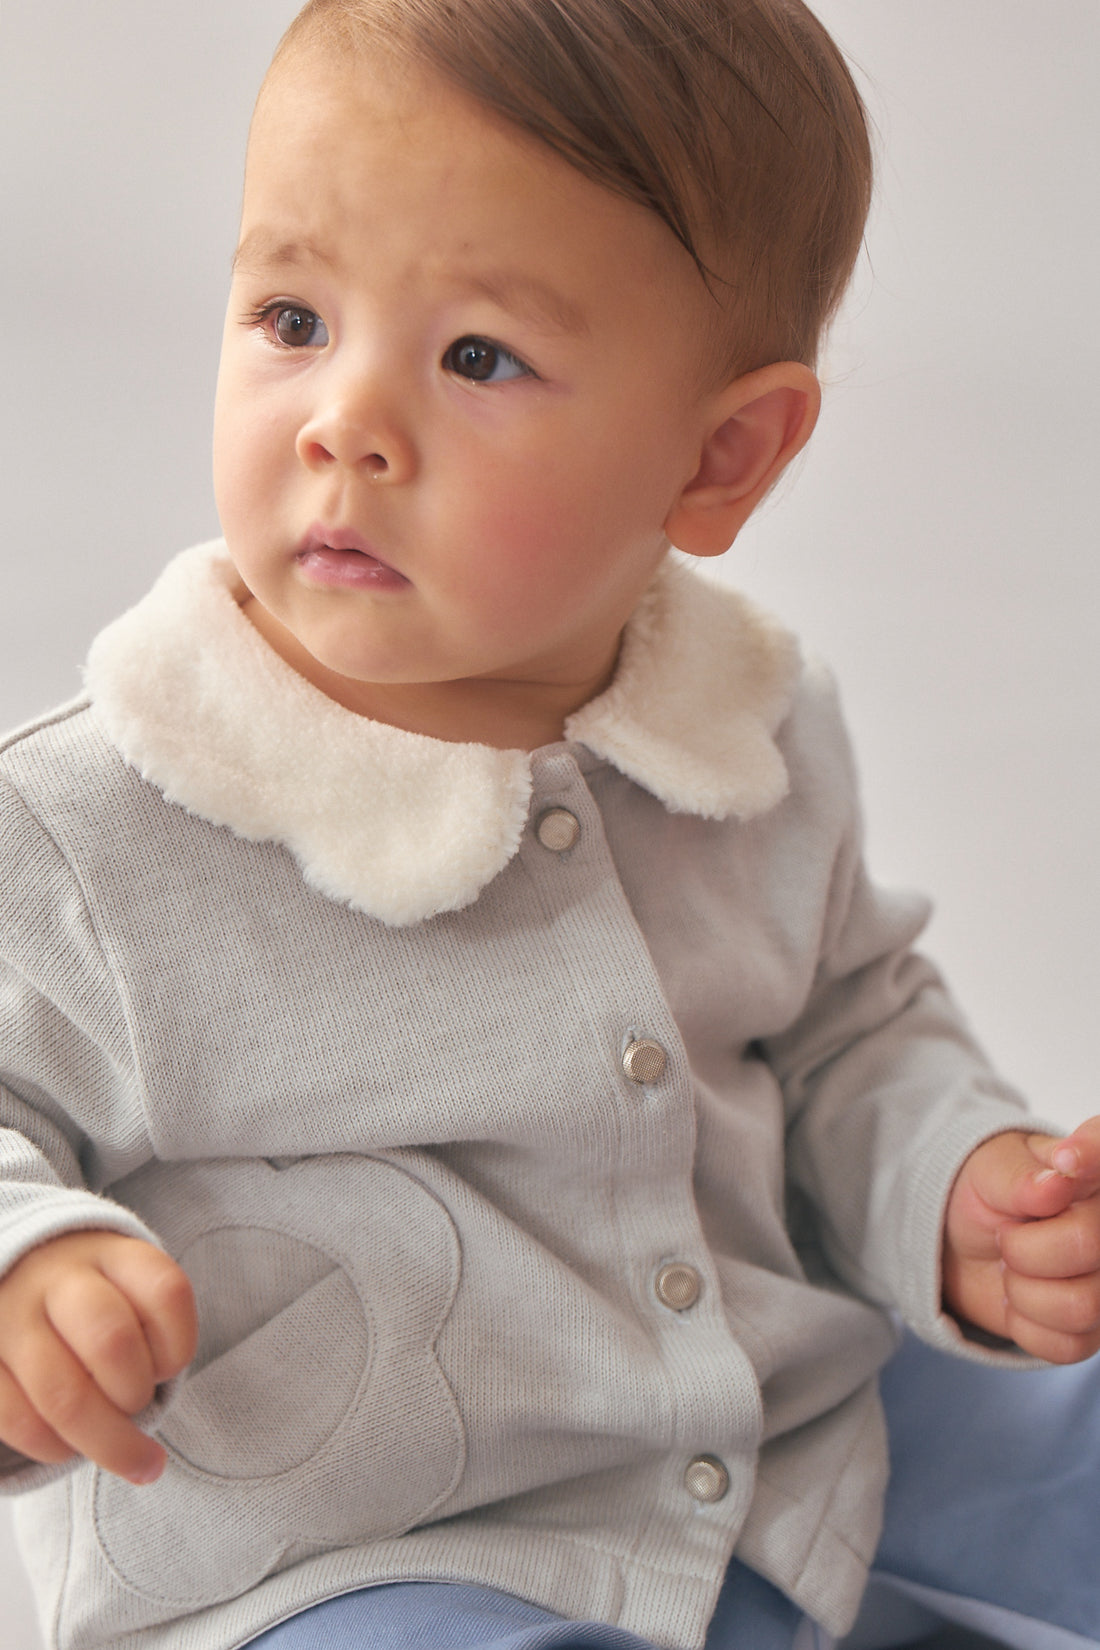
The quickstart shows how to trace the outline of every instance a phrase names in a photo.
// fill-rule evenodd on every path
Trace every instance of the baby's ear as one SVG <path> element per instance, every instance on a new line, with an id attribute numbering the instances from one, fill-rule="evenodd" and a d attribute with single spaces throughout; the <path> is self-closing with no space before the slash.
<path id="1" fill-rule="evenodd" d="M 750 514 L 811 435 L 820 409 L 821 388 L 812 370 L 800 363 L 787 362 L 770 365 L 739 378 L 707 400 L 705 432 L 697 470 L 679 494 L 663 525 L 673 546 L 694 556 L 716 556 L 729 548 Z"/>

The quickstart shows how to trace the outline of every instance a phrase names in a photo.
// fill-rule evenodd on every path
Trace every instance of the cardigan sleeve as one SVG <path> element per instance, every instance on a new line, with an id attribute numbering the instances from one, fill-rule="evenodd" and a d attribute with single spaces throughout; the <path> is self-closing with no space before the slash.
<path id="1" fill-rule="evenodd" d="M 921 1339 L 981 1359 L 1003 1360 L 1008 1343 L 988 1344 L 963 1330 L 941 1307 L 942 1232 L 949 1192 L 965 1160 L 986 1138 L 1018 1128 L 1039 1129 L 1021 1097 L 993 1071 L 933 964 L 913 948 L 931 913 L 923 897 L 883 891 L 870 881 L 862 855 L 862 826 L 851 754 L 830 684 L 821 695 L 824 712 L 809 741 L 819 789 L 828 791 L 834 813 L 838 794 L 845 798 L 816 975 L 802 1011 L 790 1027 L 766 1042 L 765 1051 L 783 1089 L 787 1119 L 787 1177 L 794 1218 L 805 1209 L 828 1267 L 859 1295 L 897 1311 Z"/>
<path id="2" fill-rule="evenodd" d="M 0 1278 L 31 1248 L 70 1231 L 100 1229 L 155 1242 L 154 1236 L 134 1214 L 103 1195 L 101 1189 L 151 1156 L 121 999 L 75 876 L 48 833 L 8 786 L 0 782 Z M 31 1488 L 66 1469 L 39 1467 L 0 1444 L 0 1490 Z"/>

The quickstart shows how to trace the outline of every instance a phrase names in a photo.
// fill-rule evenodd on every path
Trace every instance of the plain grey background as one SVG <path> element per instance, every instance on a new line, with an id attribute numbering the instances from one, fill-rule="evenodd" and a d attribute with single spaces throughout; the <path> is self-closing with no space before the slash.
<path id="1" fill-rule="evenodd" d="M 725 560 L 721 573 L 776 608 L 837 666 L 863 763 L 873 862 L 881 877 L 931 889 L 939 907 L 929 939 L 984 1039 L 1042 1112 L 1068 1124 L 1100 1109 L 1093 1073 L 1100 970 L 1100 708 L 1100 565 L 1096 482 L 1100 357 L 1095 307 L 1100 236 L 1097 207 L 1100 8 L 1096 0 L 819 0 L 816 8 L 854 60 L 879 131 L 880 193 L 858 279 L 825 358 L 826 411 L 808 455 Z M 0 725 L 11 725 L 78 690 L 80 661 L 95 630 L 140 594 L 173 551 L 217 532 L 209 479 L 210 406 L 251 97 L 295 0 L 1 0 L 0 56 L 2 411 Z M 5 1650 L 37 1647 L 1 1514 L 0 1637 Z"/>

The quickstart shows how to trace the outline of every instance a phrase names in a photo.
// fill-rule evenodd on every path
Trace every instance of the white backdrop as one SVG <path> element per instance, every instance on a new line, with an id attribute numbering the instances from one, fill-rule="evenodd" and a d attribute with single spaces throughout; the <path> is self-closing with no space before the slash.
<path id="1" fill-rule="evenodd" d="M 837 666 L 863 761 L 873 863 L 881 876 L 930 888 L 940 905 L 930 939 L 985 1041 L 1045 1113 L 1070 1123 L 1095 1110 L 1092 1029 L 1100 974 L 1100 738 L 1100 539 L 1096 498 L 1100 357 L 1095 301 L 1100 245 L 1097 205 L 1100 9 L 1096 0 L 818 0 L 817 9 L 855 60 L 881 136 L 880 195 L 856 289 L 829 348 L 825 418 L 799 473 L 743 535 L 721 570 L 776 608 Z M 80 658 L 98 627 L 141 593 L 172 551 L 217 531 L 208 476 L 210 405 L 250 99 L 295 0 L 194 0 L 167 7 L 141 0 L 0 0 L 0 312 L 4 485 L 0 492 L 0 725 L 9 725 L 76 691 Z M 35 1635 L 0 1537 L 4 1650 L 35 1650 Z"/>

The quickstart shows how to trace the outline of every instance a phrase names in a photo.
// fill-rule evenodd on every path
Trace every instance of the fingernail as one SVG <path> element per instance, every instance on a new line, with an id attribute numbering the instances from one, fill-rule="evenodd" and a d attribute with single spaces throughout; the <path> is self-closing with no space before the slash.
<path id="1" fill-rule="evenodd" d="M 164 1466 L 164 1459 L 158 1459 L 145 1467 L 137 1470 L 129 1475 L 129 1482 L 139 1487 L 151 1484 L 161 1477 Z"/>
<path id="2" fill-rule="evenodd" d="M 1067 1146 L 1063 1146 L 1056 1149 L 1052 1155 L 1052 1162 L 1056 1170 L 1063 1175 L 1072 1177 L 1078 1171 L 1080 1162 L 1076 1149 Z"/>
<path id="3" fill-rule="evenodd" d="M 1035 1184 L 1039 1185 L 1057 1177 L 1058 1171 L 1053 1168 L 1046 1168 L 1035 1175 Z"/>

